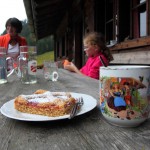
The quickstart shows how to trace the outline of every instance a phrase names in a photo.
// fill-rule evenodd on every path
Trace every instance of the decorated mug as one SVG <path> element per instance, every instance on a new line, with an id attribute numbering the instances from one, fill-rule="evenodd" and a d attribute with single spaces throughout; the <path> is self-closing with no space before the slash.
<path id="1" fill-rule="evenodd" d="M 111 124 L 123 127 L 134 127 L 139 125 L 147 119 L 148 119 L 150 108 L 150 66 L 137 66 L 130 65 L 128 66 L 115 66 L 101 67 L 100 70 L 100 109 L 104 118 Z"/>

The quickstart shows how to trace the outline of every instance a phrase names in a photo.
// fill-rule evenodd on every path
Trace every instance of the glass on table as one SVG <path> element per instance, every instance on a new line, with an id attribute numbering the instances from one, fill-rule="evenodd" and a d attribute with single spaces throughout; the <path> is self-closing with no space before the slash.
<path id="1" fill-rule="evenodd" d="M 43 70 L 44 78 L 47 80 L 53 81 L 57 81 L 59 76 L 58 75 L 58 67 L 57 62 L 51 61 L 44 61 L 43 65 L 44 63 Z"/>
<path id="2" fill-rule="evenodd" d="M 36 46 L 20 46 L 20 56 L 18 58 L 18 70 L 17 75 L 21 77 L 21 82 L 24 84 L 32 84 L 37 83 L 37 59 L 36 61 L 37 57 L 37 51 Z"/>
<path id="3" fill-rule="evenodd" d="M 7 57 L 6 54 L 6 49 L 4 47 L 0 47 L 0 84 L 7 83 L 7 77 L 9 77 L 14 71 L 13 65 L 11 64 L 12 66 L 10 67 L 12 68 L 8 70 L 8 61 L 12 61 L 13 63 L 13 59 L 11 57 Z"/>

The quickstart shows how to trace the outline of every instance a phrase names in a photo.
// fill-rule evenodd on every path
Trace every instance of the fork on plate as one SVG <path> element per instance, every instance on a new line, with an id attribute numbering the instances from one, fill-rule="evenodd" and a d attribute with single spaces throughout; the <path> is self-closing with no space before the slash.
<path id="1" fill-rule="evenodd" d="M 70 114 L 69 119 L 72 119 L 76 114 L 78 110 L 78 108 L 80 108 L 84 103 L 83 98 L 81 97 L 77 99 L 77 101 L 73 107 Z"/>

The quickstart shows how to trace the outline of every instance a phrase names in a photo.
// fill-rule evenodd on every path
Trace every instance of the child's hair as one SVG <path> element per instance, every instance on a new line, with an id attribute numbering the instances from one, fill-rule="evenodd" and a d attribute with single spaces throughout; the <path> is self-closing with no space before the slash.
<path id="1" fill-rule="evenodd" d="M 113 59 L 113 57 L 108 47 L 106 47 L 105 39 L 103 35 L 100 33 L 94 32 L 90 32 L 92 33 L 88 33 L 84 38 L 83 41 L 84 45 L 90 44 L 93 45 L 98 45 L 101 49 L 101 51 L 109 61 L 112 61 Z"/>

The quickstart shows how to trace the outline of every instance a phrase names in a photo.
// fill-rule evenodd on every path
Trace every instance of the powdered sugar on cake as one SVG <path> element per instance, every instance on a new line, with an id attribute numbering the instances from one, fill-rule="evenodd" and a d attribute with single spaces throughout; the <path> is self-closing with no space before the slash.
<path id="1" fill-rule="evenodd" d="M 50 92 L 48 91 L 42 94 L 38 94 L 26 95 L 21 95 L 21 97 L 22 97 L 29 102 L 38 103 L 43 103 L 52 102 L 57 99 L 66 100 L 68 97 L 65 92 L 59 92 L 61 93 L 55 92 Z"/>

